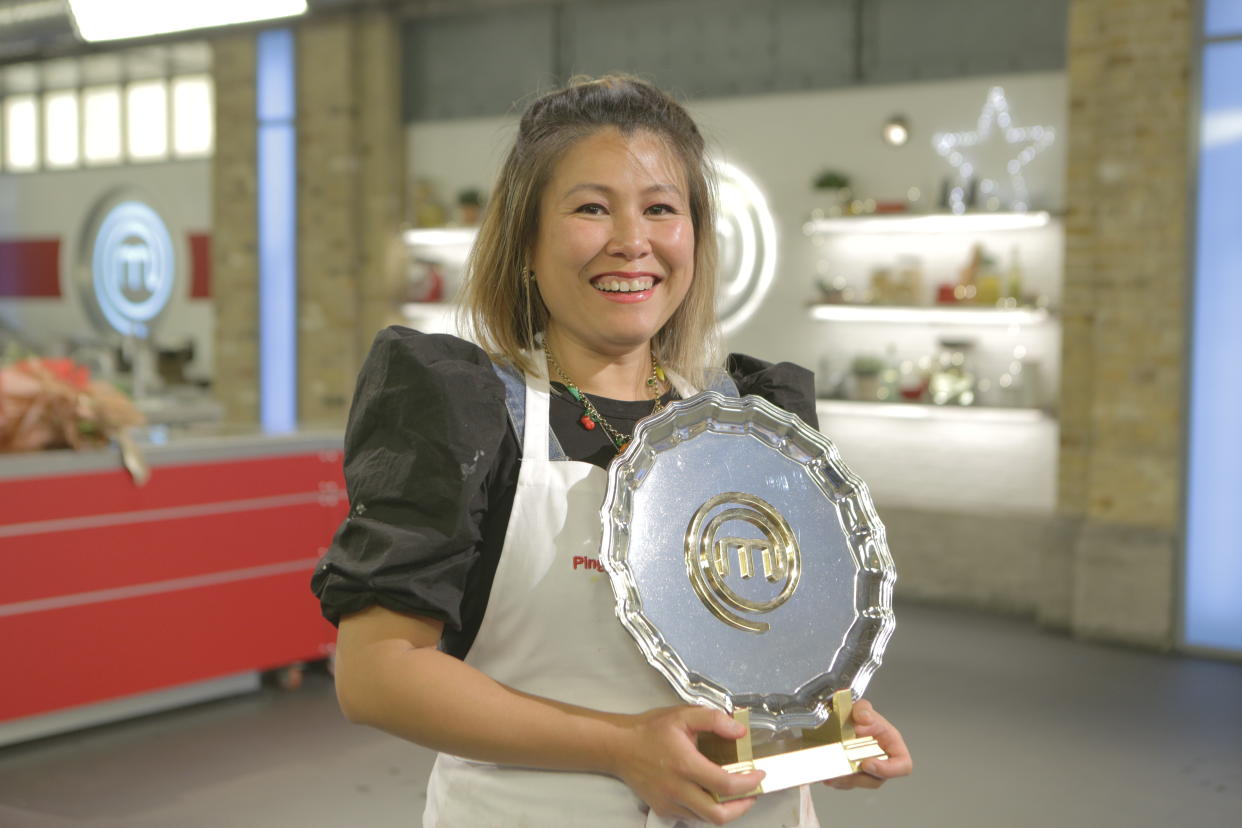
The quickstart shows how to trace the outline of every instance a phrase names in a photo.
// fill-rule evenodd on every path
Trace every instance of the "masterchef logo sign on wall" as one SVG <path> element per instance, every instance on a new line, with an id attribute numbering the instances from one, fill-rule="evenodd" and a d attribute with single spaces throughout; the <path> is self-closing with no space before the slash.
<path id="1" fill-rule="evenodd" d="M 100 324 L 124 336 L 149 337 L 153 323 L 168 306 L 176 284 L 178 269 L 173 242 L 165 223 L 154 209 L 139 199 L 113 196 L 104 200 L 91 217 L 79 256 L 82 289 Z"/>

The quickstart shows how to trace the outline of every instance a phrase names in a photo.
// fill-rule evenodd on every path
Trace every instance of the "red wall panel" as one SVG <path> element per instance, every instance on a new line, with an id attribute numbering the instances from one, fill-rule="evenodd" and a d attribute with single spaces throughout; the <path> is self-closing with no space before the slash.
<path id="1" fill-rule="evenodd" d="M 260 670 L 324 657 L 335 639 L 335 629 L 323 619 L 308 584 L 314 565 L 347 512 L 338 451 L 155 467 L 148 485 L 136 488 L 123 471 L 0 479 L 0 639 L 15 680 L 0 682 L 0 722 L 251 670 Z"/>
<path id="2" fill-rule="evenodd" d="M 190 297 L 194 299 L 208 299 L 212 297 L 211 286 L 211 252 L 210 247 L 211 235 L 204 233 L 191 233 L 187 236 L 190 255 Z"/>
<path id="3" fill-rule="evenodd" d="M 0 297 L 60 297 L 60 239 L 16 239 L 12 240 L 0 240 Z"/>

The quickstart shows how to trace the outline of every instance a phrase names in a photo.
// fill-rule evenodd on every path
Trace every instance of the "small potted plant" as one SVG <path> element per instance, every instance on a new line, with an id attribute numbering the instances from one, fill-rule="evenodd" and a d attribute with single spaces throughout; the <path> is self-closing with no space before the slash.
<path id="1" fill-rule="evenodd" d="M 881 375 L 885 367 L 885 361 L 880 357 L 868 354 L 858 354 L 851 360 L 850 371 L 852 378 L 852 399 L 873 402 L 882 399 L 880 391 L 882 384 Z"/>
<path id="2" fill-rule="evenodd" d="M 467 226 L 473 226 L 479 224 L 483 202 L 483 194 L 478 188 L 468 188 L 459 192 L 457 197 L 458 215 L 460 224 Z"/>
<path id="3" fill-rule="evenodd" d="M 840 215 L 843 210 L 843 206 L 849 203 L 851 199 L 850 178 L 837 170 L 825 169 L 815 176 L 812 183 L 814 188 L 827 196 L 827 211 L 829 215 Z"/>

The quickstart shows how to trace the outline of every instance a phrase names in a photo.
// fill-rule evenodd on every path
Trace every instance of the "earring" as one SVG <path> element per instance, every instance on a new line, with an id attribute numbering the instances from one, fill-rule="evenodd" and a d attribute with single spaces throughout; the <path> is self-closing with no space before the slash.
<path id="1" fill-rule="evenodd" d="M 523 278 L 529 281 L 533 281 L 535 277 L 535 272 L 528 267 L 523 267 L 521 271 Z"/>

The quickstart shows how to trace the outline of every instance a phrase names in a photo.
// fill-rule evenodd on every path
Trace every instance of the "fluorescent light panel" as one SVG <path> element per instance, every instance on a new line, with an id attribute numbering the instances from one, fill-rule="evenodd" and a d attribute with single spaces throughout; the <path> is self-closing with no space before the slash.
<path id="1" fill-rule="evenodd" d="M 76 166 L 79 161 L 79 103 L 77 93 L 72 91 L 48 93 L 44 99 L 44 120 L 45 160 L 48 168 L 68 168 Z"/>
<path id="2" fill-rule="evenodd" d="M 214 140 L 213 90 L 210 78 L 205 75 L 173 79 L 173 136 L 174 154 L 179 157 L 210 155 Z"/>
<path id="3" fill-rule="evenodd" d="M 38 169 L 39 159 L 39 110 L 37 98 L 31 94 L 7 98 L 4 102 L 5 128 L 6 145 L 5 150 L 5 166 L 10 171 L 32 171 Z"/>
<path id="4" fill-rule="evenodd" d="M 161 160 L 168 156 L 168 99 L 166 82 L 161 80 L 132 83 L 127 90 L 126 114 L 128 150 L 129 157 L 134 160 Z"/>
<path id="5" fill-rule="evenodd" d="M 137 38 L 161 34 L 289 17 L 304 14 L 308 8 L 305 0 L 213 0 L 209 2 L 182 2 L 178 0 L 68 0 L 70 14 L 79 35 L 84 41 L 95 42 Z"/>
<path id="6" fill-rule="evenodd" d="M 83 158 L 88 165 L 120 162 L 122 155 L 121 130 L 121 90 L 119 86 L 87 88 L 83 93 L 82 105 L 85 128 L 84 135 Z"/>

